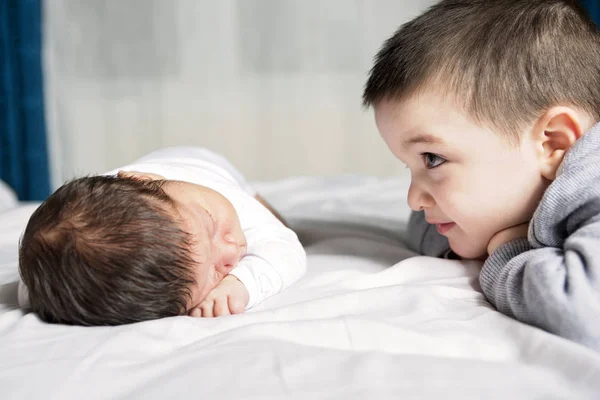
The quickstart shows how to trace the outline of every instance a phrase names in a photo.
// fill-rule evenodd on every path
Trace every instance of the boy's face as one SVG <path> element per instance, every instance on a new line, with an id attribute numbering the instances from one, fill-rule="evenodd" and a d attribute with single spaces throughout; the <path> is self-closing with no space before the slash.
<path id="1" fill-rule="evenodd" d="M 529 221 L 547 185 L 547 181 L 541 175 L 535 142 L 525 133 L 519 144 L 511 144 L 504 138 L 490 130 L 475 124 L 451 101 L 431 91 L 425 91 L 402 102 L 382 101 L 375 107 L 375 119 L 380 133 L 394 155 L 407 165 L 411 173 L 411 183 L 408 195 L 409 206 L 415 211 L 424 210 L 427 221 L 436 225 L 438 232 L 447 237 L 454 252 L 465 258 L 478 258 L 486 255 L 488 243 L 494 234 L 506 228 Z"/>

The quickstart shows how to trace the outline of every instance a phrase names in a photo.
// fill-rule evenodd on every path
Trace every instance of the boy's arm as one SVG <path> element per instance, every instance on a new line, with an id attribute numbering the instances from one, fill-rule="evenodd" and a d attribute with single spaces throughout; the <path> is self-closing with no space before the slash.
<path id="1" fill-rule="evenodd" d="M 600 254 L 597 250 L 600 246 L 600 214 L 572 232 L 560 246 L 533 248 L 528 240 L 524 238 L 515 239 L 497 247 L 486 261 L 480 276 L 480 283 L 487 298 L 501 312 L 524 322 L 595 349 L 600 351 Z M 589 212 L 583 208 L 574 213 Z M 575 215 L 569 218 L 572 221 L 580 218 Z"/>
<path id="2" fill-rule="evenodd" d="M 270 297 L 280 292 L 301 278 L 306 273 L 306 254 L 295 233 L 290 229 L 278 223 L 271 223 L 245 231 L 248 245 L 247 253 L 236 267 L 229 273 L 239 279 L 245 286 L 248 291 L 249 299 L 246 309 L 250 308 Z"/>

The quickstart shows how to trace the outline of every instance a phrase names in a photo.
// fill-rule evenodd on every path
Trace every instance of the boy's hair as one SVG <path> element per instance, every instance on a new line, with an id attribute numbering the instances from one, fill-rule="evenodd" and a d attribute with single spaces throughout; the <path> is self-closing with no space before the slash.
<path id="1" fill-rule="evenodd" d="M 513 141 L 518 141 L 518 134 L 549 108 L 556 105 L 568 105 L 577 107 L 590 114 L 596 120 L 600 120 L 600 35 L 596 26 L 575 1 L 561 0 L 443 0 L 415 19 L 405 24 L 384 44 L 378 53 L 364 90 L 363 101 L 365 106 L 375 106 L 382 100 L 403 101 L 426 87 L 434 87 L 446 95 L 450 95 L 476 123 L 495 129 Z"/>
<path id="2" fill-rule="evenodd" d="M 31 308 L 46 322 L 83 325 L 116 325 L 185 314 L 194 277 L 189 234 L 180 229 L 172 200 L 161 188 L 161 181 L 145 181 L 107 176 L 94 176 L 77 179 L 65 184 L 44 201 L 31 217 L 21 240 L 19 252 L 19 268 L 22 279 L 29 291 Z"/>

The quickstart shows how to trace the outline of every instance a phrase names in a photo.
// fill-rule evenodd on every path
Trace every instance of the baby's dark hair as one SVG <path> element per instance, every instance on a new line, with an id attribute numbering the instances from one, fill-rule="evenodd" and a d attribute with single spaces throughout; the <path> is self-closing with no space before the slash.
<path id="1" fill-rule="evenodd" d="M 575 1 L 561 0 L 442 0 L 416 19 L 405 24 L 386 41 L 377 55 L 363 94 L 364 106 L 375 106 L 382 100 L 402 101 L 426 88 L 440 90 L 443 95 L 450 95 L 475 122 L 493 129 L 514 140 L 519 133 L 552 106 L 561 105 L 574 106 L 589 114 L 596 121 L 600 120 L 600 35 L 595 24 Z"/>
<path id="2" fill-rule="evenodd" d="M 181 229 L 176 217 L 173 201 L 161 188 L 162 181 L 146 181 L 105 176 L 91 176 L 68 182 L 47 198 L 31 216 L 20 243 L 19 256 L 19 268 L 22 279 L 28 289 L 31 308 L 46 322 L 81 325 L 117 325 L 185 314 L 194 277 L 189 234 Z"/>

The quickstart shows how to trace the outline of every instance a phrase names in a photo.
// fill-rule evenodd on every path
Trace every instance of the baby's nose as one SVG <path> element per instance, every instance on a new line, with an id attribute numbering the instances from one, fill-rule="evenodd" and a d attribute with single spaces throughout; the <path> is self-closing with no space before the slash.
<path id="1" fill-rule="evenodd" d="M 223 239 L 222 248 L 221 250 L 222 260 L 224 267 L 230 270 L 237 265 L 240 259 L 241 253 L 241 249 L 239 245 L 231 235 L 226 235 Z"/>

